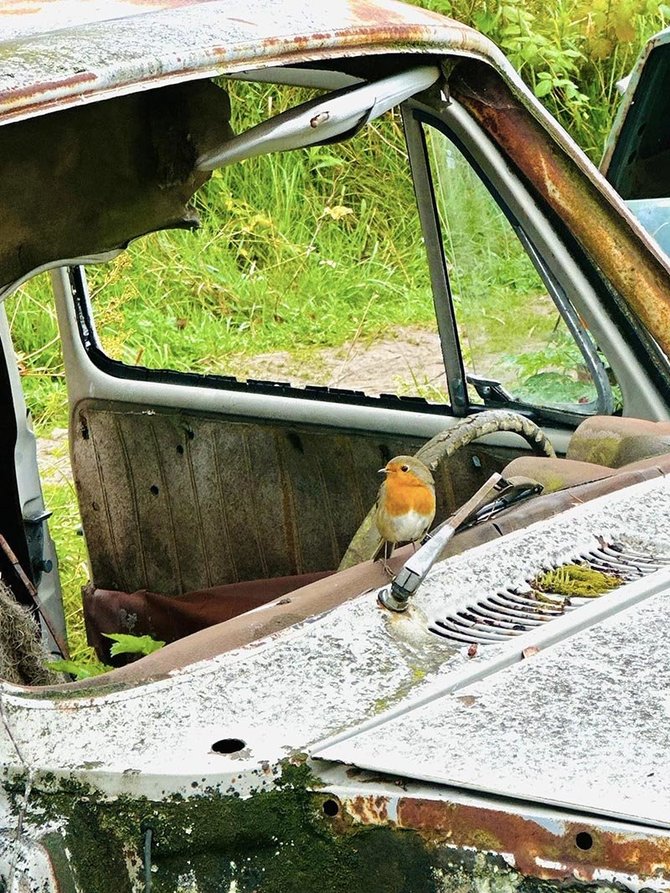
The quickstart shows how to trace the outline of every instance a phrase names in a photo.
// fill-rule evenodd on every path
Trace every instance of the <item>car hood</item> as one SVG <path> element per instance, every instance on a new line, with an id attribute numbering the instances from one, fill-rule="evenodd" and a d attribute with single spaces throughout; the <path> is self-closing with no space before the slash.
<path id="1" fill-rule="evenodd" d="M 666 769 L 670 679 L 670 629 L 666 621 L 670 574 L 670 482 L 664 475 L 618 491 L 440 563 L 420 588 L 408 613 L 397 615 L 380 608 L 374 590 L 265 638 L 136 686 L 23 690 L 4 684 L 5 724 L 0 739 L 0 752 L 9 777 L 30 765 L 37 786 L 46 778 L 73 779 L 113 796 L 185 796 L 199 779 L 240 796 L 270 786 L 281 762 L 295 753 L 310 754 L 316 765 L 337 762 L 434 784 L 484 792 L 667 827 L 670 792 Z M 609 542 L 626 563 L 652 571 L 599 598 L 567 605 L 563 613 L 529 623 L 532 628 L 506 638 L 495 623 L 480 630 L 478 646 L 445 638 L 441 631 L 460 611 L 467 624 L 472 607 L 504 591 L 523 593 L 529 579 L 543 569 L 601 549 Z M 228 752 L 215 747 L 216 742 L 236 743 Z"/>

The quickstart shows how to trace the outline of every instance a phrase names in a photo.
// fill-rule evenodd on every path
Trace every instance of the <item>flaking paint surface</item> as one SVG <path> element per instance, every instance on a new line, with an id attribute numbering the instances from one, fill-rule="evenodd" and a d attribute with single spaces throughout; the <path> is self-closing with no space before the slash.
<path id="1" fill-rule="evenodd" d="M 393 773 L 402 772 L 413 777 L 600 813 L 634 818 L 670 826 L 670 787 L 667 770 L 670 716 L 670 632 L 667 621 L 670 602 L 669 589 L 531 658 L 419 709 L 330 749 L 324 756 Z"/>
<path id="2" fill-rule="evenodd" d="M 469 788 L 612 815 L 631 817 L 666 826 L 670 824 L 670 785 L 666 769 L 670 726 L 670 582 L 665 590 L 570 637 L 532 657 L 407 713 L 316 753 L 323 758 L 340 760 L 363 767 Z M 609 516 L 590 520 L 603 535 L 668 550 L 667 488 L 659 506 L 648 503 L 642 514 L 623 504 L 613 505 Z M 472 567 L 484 590 L 491 590 L 490 572 L 477 563 Z M 497 558 L 499 571 L 507 564 L 503 551 Z M 450 573 L 446 562 L 436 576 Z"/>
<path id="3" fill-rule="evenodd" d="M 296 62 L 355 52 L 466 52 L 489 57 L 498 66 L 511 70 L 495 46 L 475 31 L 429 11 L 388 0 L 369 3 L 352 0 L 339 4 L 310 4 L 300 0 L 283 0 L 280 15 L 275 5 L 255 0 L 236 6 L 222 0 L 155 2 L 130 2 L 126 0 L 71 3 L 64 0 L 48 0 L 42 4 L 28 3 L 26 11 L 0 14 L 0 122 L 4 122 L 76 103 L 199 76 L 288 61 Z"/>
<path id="4" fill-rule="evenodd" d="M 274 768 L 283 757 L 386 711 L 411 693 L 448 687 L 453 674 L 465 667 L 485 666 L 504 646 L 481 648 L 473 661 L 426 631 L 427 619 L 498 586 L 515 584 L 565 555 L 597 533 L 615 538 L 623 535 L 668 546 L 670 541 L 670 489 L 663 478 L 617 493 L 440 564 L 419 592 L 409 617 L 395 617 L 379 608 L 371 592 L 333 611 L 265 640 L 188 668 L 164 680 L 118 693 L 56 701 L 30 699 L 6 684 L 1 695 L 6 724 L 0 736 L 9 771 L 37 770 L 33 784 L 39 786 L 40 772 L 83 779 L 113 796 L 121 792 L 161 797 L 175 791 L 190 795 L 193 780 L 243 794 L 272 784 Z M 654 714 L 664 718 L 667 701 L 654 702 L 654 687 L 644 697 L 645 712 L 632 718 L 630 744 L 594 730 L 578 736 L 576 718 L 556 737 L 564 717 L 600 710 L 621 737 L 630 718 L 618 713 L 618 688 L 631 676 L 598 632 L 592 632 L 594 653 L 585 655 L 577 637 L 560 658 L 558 646 L 509 672 L 497 673 L 477 686 L 458 692 L 477 699 L 472 704 L 455 699 L 443 716 L 441 706 L 416 712 L 422 723 L 403 722 L 386 742 L 365 740 L 374 769 L 383 769 L 392 755 L 393 771 L 409 776 L 428 760 L 441 767 L 434 780 L 447 782 L 455 765 L 464 767 L 456 783 L 470 785 L 469 769 L 484 787 L 505 784 L 519 795 L 536 797 L 549 765 L 559 766 L 555 784 L 577 771 L 585 779 L 609 747 L 618 760 L 635 759 L 641 768 L 667 740 L 667 722 L 642 734 Z M 659 636 L 653 634 L 666 604 L 659 598 L 656 613 L 640 627 L 639 652 L 632 652 L 630 667 L 667 682 Z M 247 746 L 230 756 L 212 752 L 211 745 L 222 738 L 241 738 Z M 524 741 L 526 720 L 530 737 L 540 748 L 517 766 L 515 757 Z M 589 679 L 602 656 L 603 688 L 597 698 Z M 359 744 L 332 756 L 360 762 Z M 545 692 L 554 705 L 543 724 L 540 719 Z M 649 782 L 644 790 L 652 793 L 665 794 L 660 780 Z M 547 674 L 534 678 L 546 661 L 551 661 Z M 17 747 L 22 760 L 12 757 L 10 744 Z M 462 765 L 452 760 L 454 752 L 462 756 Z M 523 682 L 526 702 L 519 694 Z"/>

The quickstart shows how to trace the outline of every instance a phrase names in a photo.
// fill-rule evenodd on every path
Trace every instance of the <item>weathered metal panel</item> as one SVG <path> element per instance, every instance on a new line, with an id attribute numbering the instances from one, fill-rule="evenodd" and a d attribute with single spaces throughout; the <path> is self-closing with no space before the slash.
<path id="1" fill-rule="evenodd" d="M 497 66 L 508 67 L 503 57 L 490 41 L 471 29 L 429 11 L 388 0 L 371 3 L 360 0 L 323 4 L 292 0 L 282 3 L 280 22 L 274 5 L 256 0 L 235 5 L 223 0 L 156 2 L 68 2 L 64 0 L 30 1 L 0 12 L 0 121 L 4 122 L 137 89 L 155 87 L 179 80 L 286 62 L 294 63 L 355 53 L 414 52 L 440 52 L 473 53 L 491 58 Z"/>
<path id="2" fill-rule="evenodd" d="M 346 547 L 346 540 L 375 499 L 378 482 L 375 472 L 387 457 L 416 449 L 419 441 L 413 438 L 360 436 L 343 439 L 333 436 L 332 430 L 281 425 L 242 423 L 184 412 L 162 412 L 138 406 L 83 403 L 79 405 L 73 444 L 73 454 L 82 519 L 87 535 L 92 580 L 97 587 L 133 591 L 144 588 L 173 596 L 220 584 L 326 570 L 336 567 Z M 461 463 L 455 463 L 450 472 L 456 481 Z M 356 462 L 348 453 L 355 447 Z"/>
<path id="3" fill-rule="evenodd" d="M 318 752 L 319 756 L 389 773 L 497 794 L 670 827 L 670 783 L 667 775 L 670 673 L 670 632 L 666 621 L 670 576 L 666 575 L 666 587 L 646 602 L 607 619 L 525 660 L 340 743 Z"/>
<path id="4" fill-rule="evenodd" d="M 198 217 L 188 200 L 208 176 L 194 170 L 197 154 L 230 137 L 229 102 L 226 93 L 211 82 L 198 81 L 148 93 L 142 93 L 26 121 L 16 126 L 0 128 L 0 220 L 3 224 L 0 245 L 0 289 L 45 265 L 77 257 L 89 257 L 118 250 L 131 239 L 162 227 L 195 226 Z"/>
<path id="5" fill-rule="evenodd" d="M 650 880 L 652 887 L 664 889 L 670 885 L 670 838 L 666 832 L 567 812 L 560 812 L 525 803 L 502 800 L 495 802 L 464 792 L 456 792 L 447 788 L 435 792 L 406 779 L 392 791 L 391 783 L 369 773 L 348 769 L 346 786 L 331 783 L 339 776 L 337 770 L 325 771 L 327 789 L 335 794 L 340 811 L 333 821 L 335 825 L 386 827 L 415 831 L 435 849 L 442 848 L 445 855 L 451 854 L 455 863 L 466 851 L 502 856 L 505 864 L 527 878 L 558 882 L 575 881 L 588 882 L 619 881 L 637 888 Z"/>
<path id="6" fill-rule="evenodd" d="M 160 681 L 109 692 L 102 685 L 89 691 L 65 687 L 51 696 L 3 686 L 1 694 L 6 733 L 21 753 L 23 763 L 35 770 L 88 780 L 112 794 L 125 793 L 189 792 L 191 781 L 203 777 L 246 789 L 265 760 L 272 764 L 285 755 L 376 716 L 380 719 L 393 704 L 404 703 L 410 690 L 437 699 L 455 683 L 454 674 L 462 671 L 495 677 L 501 663 L 517 662 L 521 650 L 538 639 L 536 631 L 522 635 L 508 647 L 493 645 L 472 658 L 427 631 L 429 618 L 503 582 L 514 584 L 589 539 L 593 531 L 621 538 L 626 532 L 658 542 L 670 542 L 670 488 L 665 478 L 623 491 L 447 561 L 435 569 L 406 616 L 395 617 L 379 609 L 373 592 L 266 639 L 188 667 Z M 562 625 L 560 637 L 564 638 L 599 611 L 615 610 L 623 589 L 550 624 Z M 211 743 L 224 736 L 246 740 L 245 752 L 229 759 L 211 751 Z M 526 794 L 533 797 L 547 764 L 537 759 L 528 769 Z M 575 762 L 584 767 L 597 760 L 599 751 L 580 750 L 576 741 Z M 660 652 L 643 655 L 660 680 L 666 672 Z M 443 754 L 464 745 L 447 729 L 441 744 Z M 651 745 L 668 732 L 667 723 L 647 732 Z M 600 747 L 618 747 L 618 739 L 606 737 Z M 506 742 L 504 722 L 498 733 L 502 745 Z M 536 666 L 531 662 L 520 670 L 524 676 Z M 635 690 L 635 680 L 625 679 L 630 694 Z M 652 725 L 654 718 L 644 715 L 640 720 Z M 401 774 L 417 762 L 414 755 Z M 488 735 L 489 747 L 495 747 L 494 736 Z"/>
<path id="7" fill-rule="evenodd" d="M 142 848 L 148 828 L 154 836 L 148 866 L 156 866 L 156 890 L 212 889 L 212 885 L 178 883 L 190 870 L 215 871 L 219 889 L 346 892 L 346 877 L 366 876 L 366 891 L 515 891 L 527 876 L 575 888 L 591 879 L 599 890 L 669 888 L 667 833 L 643 825 L 669 825 L 667 761 L 670 634 L 666 622 L 667 576 L 649 576 L 551 623 L 553 639 L 543 630 L 522 634 L 510 645 L 482 647 L 473 659 L 427 631 L 430 617 L 504 583 L 512 585 L 576 548 L 594 534 L 653 542 L 670 551 L 670 483 L 664 477 L 621 491 L 438 565 L 406 615 L 392 616 L 378 607 L 374 591 L 267 638 L 144 684 L 97 686 L 37 691 L 0 686 L 0 746 L 4 772 L 0 803 L 0 829 L 21 826 L 23 834 L 0 851 L 0 874 L 25 842 L 63 839 L 76 867 L 103 871 L 104 883 L 86 875 L 86 890 L 141 890 Z M 359 761 L 363 742 L 374 752 L 373 775 L 390 768 L 395 775 L 376 790 L 355 772 L 324 763 L 322 756 Z M 351 739 L 328 749 L 316 748 L 312 770 L 296 777 L 287 771 L 287 756 L 303 765 L 310 743 L 340 733 Z M 463 788 L 474 784 L 515 795 L 517 804 L 455 792 L 449 781 Z M 550 811 L 529 803 L 541 798 L 566 801 L 581 782 L 580 809 Z M 407 782 L 432 761 L 436 785 Z M 638 817 L 637 826 L 613 821 L 610 816 L 627 810 Z M 534 658 L 519 663 L 522 650 L 535 643 L 546 646 Z M 373 731 L 357 736 L 359 723 L 373 721 Z M 312 846 L 328 860 L 314 866 Z M 383 884 L 375 865 L 392 871 Z M 630 790 L 641 793 L 632 810 Z"/>

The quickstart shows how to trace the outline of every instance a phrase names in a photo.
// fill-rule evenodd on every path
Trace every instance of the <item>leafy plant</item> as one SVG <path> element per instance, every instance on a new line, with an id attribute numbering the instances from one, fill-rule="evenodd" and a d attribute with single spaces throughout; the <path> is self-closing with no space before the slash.
<path id="1" fill-rule="evenodd" d="M 530 402 L 541 402 L 546 404 L 569 403 L 573 404 L 590 402 L 595 396 L 594 388 L 578 347 L 570 335 L 564 331 L 556 331 L 540 346 L 536 346 L 533 350 L 505 356 L 504 361 L 507 366 L 512 369 L 518 382 L 517 393 L 519 397 Z"/>
<path id="2" fill-rule="evenodd" d="M 162 648 L 166 644 L 164 641 L 156 640 L 149 635 L 137 636 L 128 634 L 116 633 L 104 633 L 105 637 L 111 639 L 115 644 L 111 645 L 110 653 L 113 657 L 125 654 L 138 654 L 144 656 L 152 653 Z"/>
<path id="3" fill-rule="evenodd" d="M 62 673 L 74 676 L 76 680 L 80 680 L 100 675 L 111 669 L 111 667 L 89 660 L 70 660 L 58 659 L 60 660 L 50 661 L 45 665 L 50 669 Z"/>
<path id="4" fill-rule="evenodd" d="M 124 654 L 136 654 L 144 656 L 152 653 L 165 646 L 165 642 L 154 639 L 149 635 L 137 636 L 126 634 L 105 634 L 106 637 L 114 641 L 110 651 L 112 657 Z M 76 660 L 57 660 L 48 662 L 47 666 L 54 671 L 72 675 L 78 680 L 94 677 L 109 671 L 113 668 L 88 657 Z"/>
<path id="5" fill-rule="evenodd" d="M 451 16 L 481 31 L 500 47 L 536 94 L 596 163 L 600 159 L 616 108 L 615 83 L 628 74 L 645 40 L 670 21 L 670 5 L 653 0 L 561 0 L 549 4 L 533 0 L 422 0 L 421 5 Z"/>

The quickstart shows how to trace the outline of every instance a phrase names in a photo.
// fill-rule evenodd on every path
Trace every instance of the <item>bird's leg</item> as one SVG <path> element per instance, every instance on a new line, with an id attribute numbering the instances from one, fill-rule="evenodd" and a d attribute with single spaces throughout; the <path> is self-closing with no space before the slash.
<path id="1" fill-rule="evenodd" d="M 384 540 L 382 555 L 382 565 L 384 570 L 391 580 L 395 578 L 394 574 L 388 563 L 393 551 L 394 546 L 395 544 Z"/>

